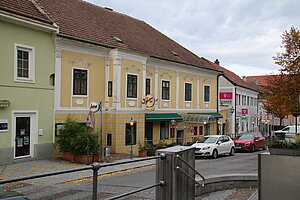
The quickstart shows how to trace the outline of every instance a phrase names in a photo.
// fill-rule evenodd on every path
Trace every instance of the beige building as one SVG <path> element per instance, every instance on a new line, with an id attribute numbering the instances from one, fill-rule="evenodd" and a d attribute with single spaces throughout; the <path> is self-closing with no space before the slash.
<path id="1" fill-rule="evenodd" d="M 46 0 L 40 2 L 60 28 L 56 40 L 55 121 L 57 130 L 63 123 L 69 114 L 80 123 L 92 122 L 92 126 L 98 130 L 102 137 L 103 147 L 110 148 L 112 153 L 129 153 L 131 145 L 135 154 L 138 149 L 138 143 L 146 140 L 150 143 L 169 143 L 186 144 L 204 135 L 217 134 L 217 120 L 222 117 L 217 111 L 218 97 L 218 77 L 222 72 L 206 61 L 167 37 L 144 22 L 125 15 L 78 0 L 67 1 L 53 0 Z M 101 111 L 89 115 L 89 107 L 91 102 L 101 102 Z M 130 126 L 131 120 L 135 122 Z"/>

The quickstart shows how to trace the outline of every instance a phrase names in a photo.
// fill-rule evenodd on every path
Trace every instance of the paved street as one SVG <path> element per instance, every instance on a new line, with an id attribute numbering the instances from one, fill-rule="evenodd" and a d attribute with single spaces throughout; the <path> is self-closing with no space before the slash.
<path id="1" fill-rule="evenodd" d="M 31 181 L 0 186 L 0 188 L 11 189 L 27 194 L 30 199 L 91 199 L 92 189 L 92 183 L 91 179 L 74 178 L 72 179 L 77 181 L 66 182 L 67 178 L 64 176 L 57 176 L 46 179 L 47 178 L 42 178 Z M 135 170 L 129 170 L 119 173 L 115 173 L 104 175 L 99 178 L 98 193 L 99 199 L 104 199 L 119 194 L 137 189 L 154 184 L 155 180 L 155 166 L 149 164 L 147 167 L 139 168 Z M 203 158 L 196 158 L 196 169 L 205 176 L 227 174 L 249 173 L 250 174 L 257 173 L 257 154 L 264 151 L 259 151 L 254 153 L 238 153 L 234 156 L 222 156 L 217 159 Z M 155 192 L 154 188 L 149 190 L 135 194 L 134 196 L 126 199 L 153 199 L 155 196 Z M 228 196 L 232 195 L 236 191 L 231 190 L 227 191 Z M 89 177 L 88 173 L 81 177 Z M 76 164 L 72 167 L 78 167 Z M 204 198 L 209 199 L 207 195 Z"/>

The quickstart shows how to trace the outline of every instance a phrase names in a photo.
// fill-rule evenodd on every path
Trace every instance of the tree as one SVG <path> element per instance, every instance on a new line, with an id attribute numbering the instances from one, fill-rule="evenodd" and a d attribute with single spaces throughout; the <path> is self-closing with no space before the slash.
<path id="1" fill-rule="evenodd" d="M 288 101 L 288 96 L 284 94 L 286 94 L 286 89 L 288 82 L 288 75 L 280 74 L 282 75 L 275 75 L 269 76 L 265 79 L 267 84 L 264 88 L 262 92 L 262 97 L 267 101 L 263 103 L 263 107 L 267 112 L 267 113 L 271 114 L 280 119 L 280 126 L 282 125 L 282 121 L 286 115 L 287 116 L 289 113 L 288 106 L 285 105 Z"/>
<path id="2" fill-rule="evenodd" d="M 282 39 L 282 46 L 283 52 L 279 53 L 274 57 L 275 63 L 283 67 L 280 69 L 281 75 L 280 74 L 281 79 L 275 80 L 269 84 L 266 88 L 267 90 L 272 91 L 274 83 L 281 86 L 281 90 L 273 93 L 274 97 L 268 97 L 276 101 L 280 101 L 289 112 L 300 112 L 300 104 L 299 100 L 300 90 L 300 30 L 294 27 L 291 27 L 289 31 L 284 31 L 281 37 Z M 280 98 L 284 95 L 284 99 Z"/>

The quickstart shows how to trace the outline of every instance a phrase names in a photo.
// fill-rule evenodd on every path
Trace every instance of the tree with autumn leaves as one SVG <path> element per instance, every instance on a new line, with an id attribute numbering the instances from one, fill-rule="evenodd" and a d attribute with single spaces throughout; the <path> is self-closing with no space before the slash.
<path id="1" fill-rule="evenodd" d="M 277 54 L 272 58 L 275 60 L 275 64 L 281 65 L 280 74 L 278 75 L 268 76 L 267 81 L 266 79 L 267 84 L 262 92 L 263 98 L 267 100 L 264 104 L 264 108 L 268 113 L 272 114 L 280 119 L 280 125 L 283 118 L 287 115 L 293 112 L 300 112 L 300 101 L 299 103 L 300 93 L 300 30 L 292 26 L 289 31 L 285 31 L 282 35 L 282 46 L 283 52 Z"/>

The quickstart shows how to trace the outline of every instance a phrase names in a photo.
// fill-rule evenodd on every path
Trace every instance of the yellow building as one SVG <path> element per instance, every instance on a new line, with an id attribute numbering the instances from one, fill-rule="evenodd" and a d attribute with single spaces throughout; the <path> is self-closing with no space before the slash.
<path id="1" fill-rule="evenodd" d="M 101 132 L 103 147 L 109 147 L 112 153 L 129 153 L 132 145 L 135 154 L 138 149 L 138 143 L 146 140 L 151 143 L 169 143 L 186 144 L 204 135 L 217 134 L 217 119 L 223 117 L 218 113 L 217 106 L 218 100 L 217 77 L 221 72 L 205 61 L 145 23 L 141 21 L 116 12 L 80 1 L 64 2 L 63 6 L 60 0 L 51 0 L 41 3 L 61 29 L 56 40 L 56 71 L 55 94 L 55 120 L 57 129 L 62 125 L 69 114 L 79 122 L 85 123 L 92 120 L 92 126 Z M 102 102 L 102 112 L 97 112 L 89 115 L 89 106 L 91 102 Z M 135 122 L 130 126 L 131 120 Z"/>

